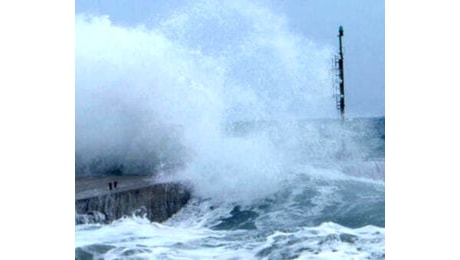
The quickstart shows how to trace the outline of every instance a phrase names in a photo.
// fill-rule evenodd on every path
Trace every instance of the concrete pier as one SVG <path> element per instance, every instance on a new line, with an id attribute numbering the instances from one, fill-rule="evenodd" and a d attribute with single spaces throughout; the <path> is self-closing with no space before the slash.
<path id="1" fill-rule="evenodd" d="M 106 176 L 102 177 L 77 177 L 75 180 L 75 202 L 76 224 L 93 223 L 109 223 L 124 216 L 130 216 L 134 215 L 147 217 L 150 221 L 161 222 L 166 220 L 181 209 L 190 199 L 190 193 L 185 186 L 177 183 L 153 183 L 151 177 L 141 176 Z"/>

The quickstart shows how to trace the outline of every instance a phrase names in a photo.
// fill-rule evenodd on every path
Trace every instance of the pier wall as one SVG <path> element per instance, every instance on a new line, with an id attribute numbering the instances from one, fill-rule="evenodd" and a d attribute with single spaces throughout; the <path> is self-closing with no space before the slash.
<path id="1" fill-rule="evenodd" d="M 190 193 L 183 185 L 175 183 L 160 183 L 131 189 L 118 191 L 111 191 L 106 193 L 75 200 L 76 224 L 93 223 L 109 223 L 124 216 L 130 216 L 135 215 L 140 216 L 144 216 L 151 221 L 162 222 L 166 220 L 181 209 L 187 203 L 190 198 Z"/>

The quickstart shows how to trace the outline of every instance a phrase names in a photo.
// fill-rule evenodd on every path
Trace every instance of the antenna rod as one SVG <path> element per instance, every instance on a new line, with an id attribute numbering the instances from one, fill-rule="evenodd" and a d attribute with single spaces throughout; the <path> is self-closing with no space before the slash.
<path id="1" fill-rule="evenodd" d="M 339 98 L 339 107 L 342 120 L 344 120 L 345 114 L 345 103 L 344 82 L 344 73 L 343 52 L 342 43 L 343 31 L 343 27 L 339 25 L 339 36 L 338 34 L 340 47 L 339 52 L 339 61 L 338 59 L 339 73 L 340 82 L 339 89 L 340 93 Z"/>

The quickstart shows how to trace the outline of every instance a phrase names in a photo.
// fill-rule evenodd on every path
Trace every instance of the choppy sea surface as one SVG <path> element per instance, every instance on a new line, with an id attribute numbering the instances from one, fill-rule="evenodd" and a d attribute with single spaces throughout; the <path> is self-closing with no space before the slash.
<path id="1" fill-rule="evenodd" d="M 157 176 L 157 181 L 174 180 L 189 183 L 192 189 L 192 198 L 186 206 L 164 223 L 155 223 L 141 217 L 126 217 L 109 224 L 88 224 L 75 226 L 75 259 L 385 259 L 385 186 L 384 175 L 385 153 L 385 118 L 368 118 L 363 119 L 350 119 L 343 123 L 337 120 L 322 120 L 297 122 L 296 126 L 306 135 L 296 139 L 297 153 L 291 153 L 289 166 L 279 169 L 274 177 L 265 172 L 272 186 L 263 182 L 263 174 L 246 179 L 236 172 L 229 175 L 229 170 L 216 168 L 202 168 L 202 174 L 210 179 L 200 179 L 202 186 L 182 176 L 176 177 Z M 279 133 L 279 127 L 270 123 L 248 122 L 229 125 L 227 135 L 237 139 L 263 133 Z M 234 160 L 245 160 L 244 154 Z M 214 186 L 207 191 L 202 190 L 207 186 Z M 264 168 L 258 163 L 255 167 Z"/>

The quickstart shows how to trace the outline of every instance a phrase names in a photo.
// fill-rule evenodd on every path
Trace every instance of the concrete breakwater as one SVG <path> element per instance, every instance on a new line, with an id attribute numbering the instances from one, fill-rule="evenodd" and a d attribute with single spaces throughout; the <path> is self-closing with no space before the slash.
<path id="1" fill-rule="evenodd" d="M 161 222 L 166 220 L 181 209 L 190 199 L 190 193 L 184 185 L 176 183 L 153 183 L 149 177 L 141 176 L 106 176 L 102 177 L 80 177 L 76 178 L 75 217 L 76 224 L 95 223 L 109 223 L 124 216 L 144 216 L 151 221 Z"/>

